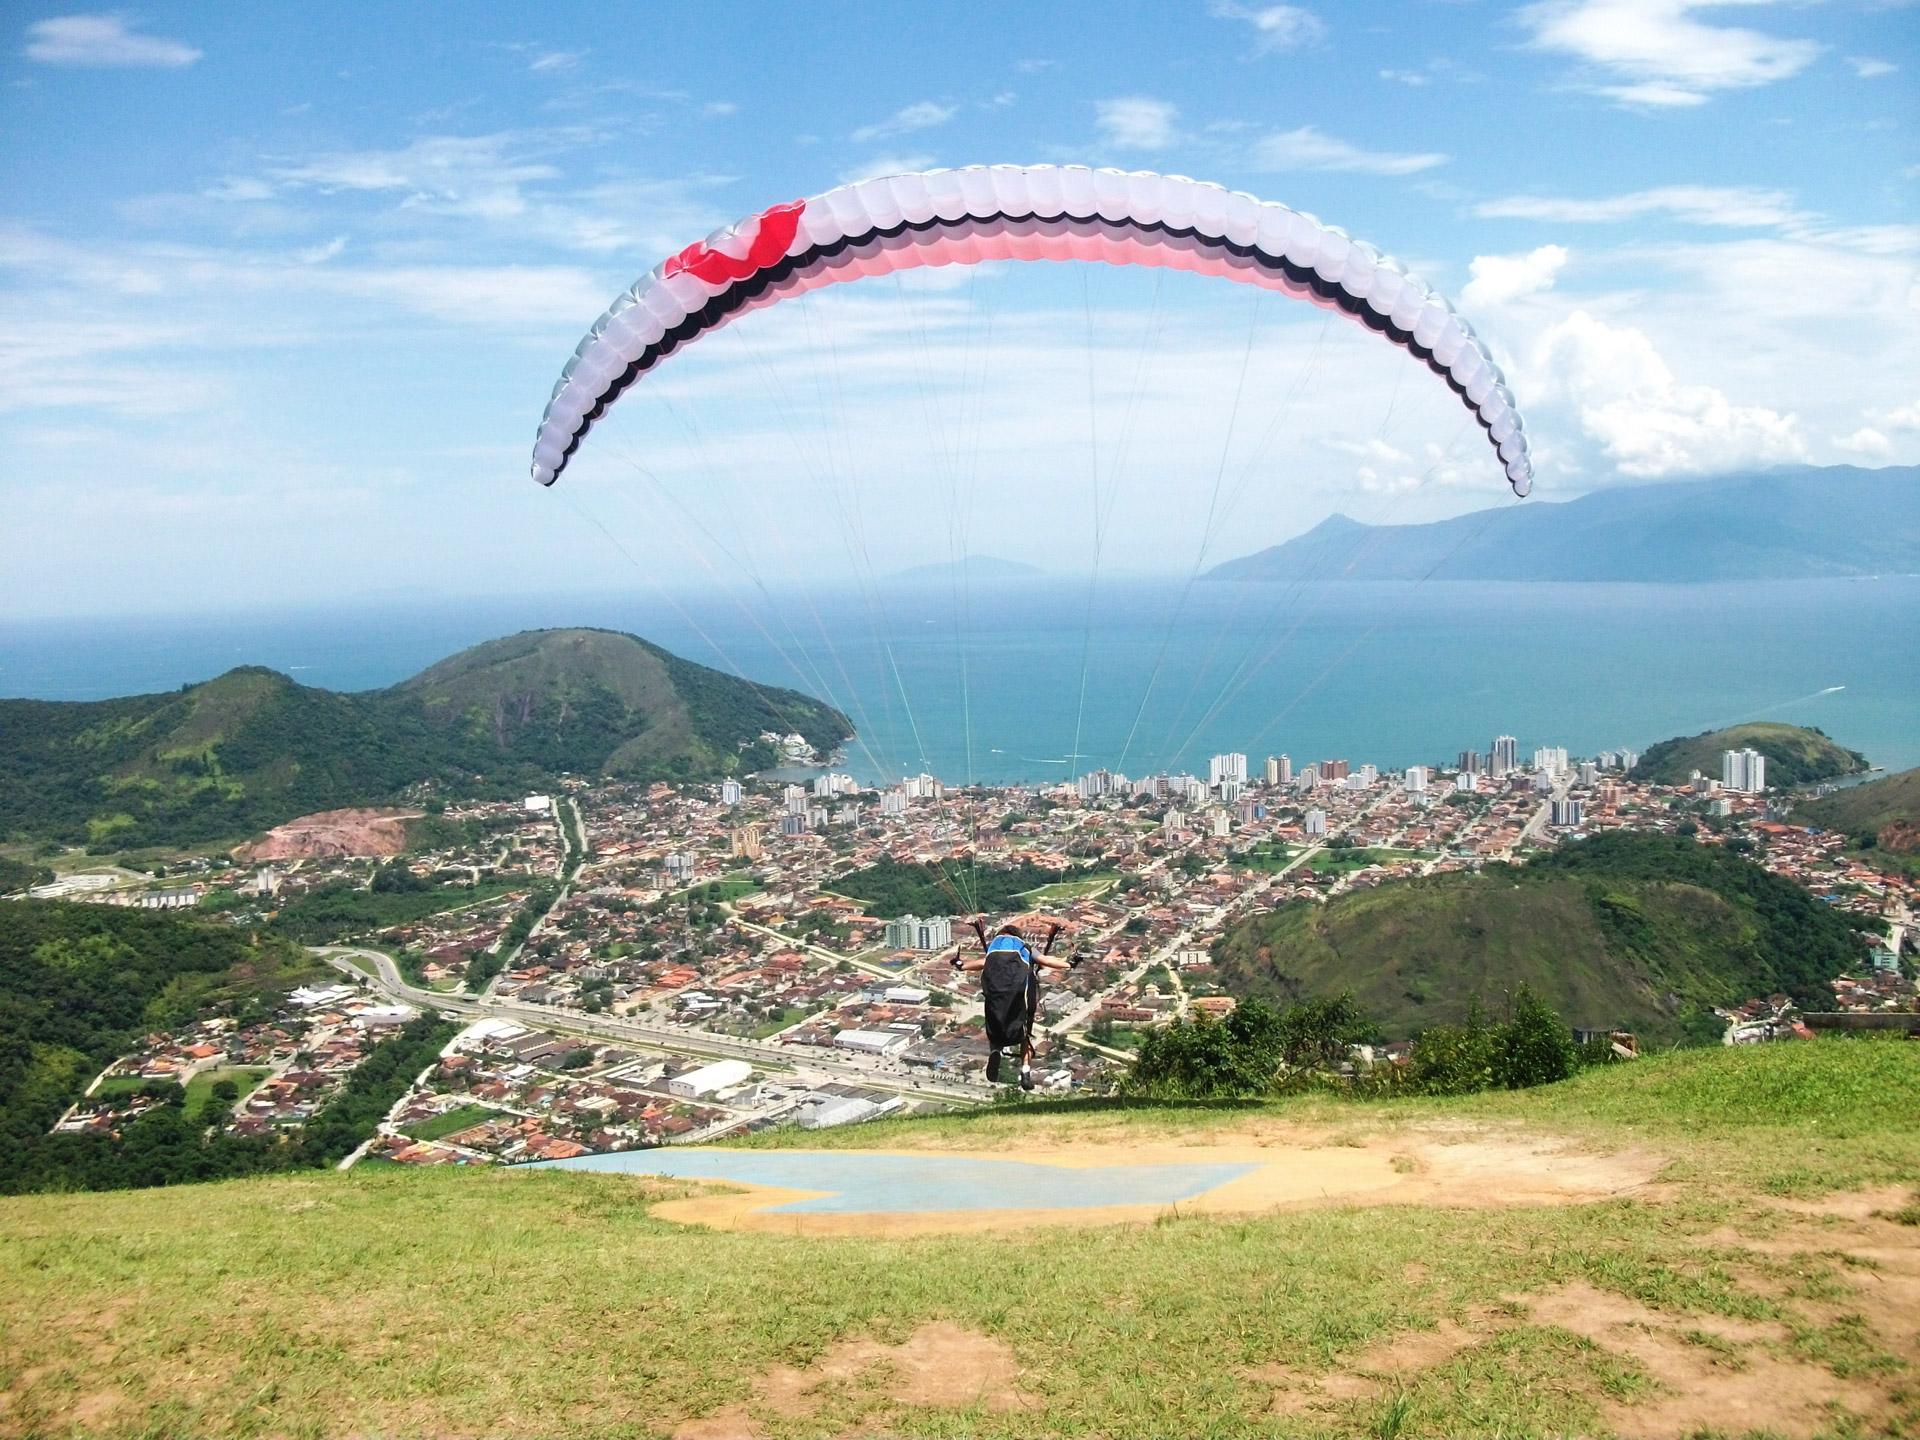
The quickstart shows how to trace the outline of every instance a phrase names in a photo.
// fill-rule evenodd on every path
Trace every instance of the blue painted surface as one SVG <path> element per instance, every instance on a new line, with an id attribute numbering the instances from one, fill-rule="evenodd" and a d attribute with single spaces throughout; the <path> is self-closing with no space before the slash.
<path id="1" fill-rule="evenodd" d="M 1171 1204 L 1200 1196 L 1258 1168 L 1251 1164 L 1204 1163 L 1070 1168 L 1035 1163 L 948 1156 L 916 1156 L 853 1152 L 729 1152 L 666 1148 L 575 1157 L 529 1167 L 726 1180 L 755 1185 L 834 1193 L 767 1208 L 769 1213 L 914 1213 L 980 1210 L 1074 1209 L 1116 1205 Z"/>

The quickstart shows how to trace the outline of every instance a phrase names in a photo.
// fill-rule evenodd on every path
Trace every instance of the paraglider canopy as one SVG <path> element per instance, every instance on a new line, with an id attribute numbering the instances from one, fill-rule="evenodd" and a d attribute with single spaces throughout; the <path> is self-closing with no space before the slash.
<path id="1" fill-rule="evenodd" d="M 554 389 L 533 448 L 532 477 L 551 486 L 594 424 L 625 389 L 675 351 L 749 311 L 835 283 L 922 267 L 1004 260 L 1075 260 L 1181 269 L 1279 291 L 1346 316 L 1401 348 L 1445 380 L 1482 426 L 1517 497 L 1530 493 L 1533 470 L 1520 413 L 1490 353 L 1448 301 L 1374 248 L 1300 211 L 1183 177 L 1067 166 L 994 166 L 897 175 L 843 186 L 810 199 L 773 206 L 678 252 L 620 296 L 583 339 Z"/>

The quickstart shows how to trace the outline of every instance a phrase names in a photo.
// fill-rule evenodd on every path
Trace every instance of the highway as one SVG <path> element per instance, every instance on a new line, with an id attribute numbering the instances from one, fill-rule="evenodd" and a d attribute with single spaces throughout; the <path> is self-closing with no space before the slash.
<path id="1" fill-rule="evenodd" d="M 994 1095 L 991 1087 L 946 1079 L 879 1072 L 820 1047 L 806 1047 L 804 1053 L 776 1043 L 653 1024 L 626 1017 L 587 1014 L 489 996 L 483 999 L 454 993 L 422 990 L 408 985 L 389 956 L 377 951 L 355 947 L 309 947 L 341 971 L 371 982 L 391 999 L 469 1020 L 488 1018 L 508 1019 L 532 1028 L 646 1046 L 651 1049 L 698 1058 L 746 1060 L 762 1069 L 812 1069 L 842 1081 L 910 1097 L 937 1098 L 963 1103 L 982 1103 Z"/>

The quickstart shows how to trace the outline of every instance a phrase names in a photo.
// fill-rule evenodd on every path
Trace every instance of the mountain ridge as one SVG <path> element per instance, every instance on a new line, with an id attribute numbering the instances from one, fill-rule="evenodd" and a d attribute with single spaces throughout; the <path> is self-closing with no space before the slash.
<path id="1" fill-rule="evenodd" d="M 308 687 L 265 667 L 245 666 L 179 691 L 90 702 L 0 700 L 0 833 L 105 846 L 198 843 L 254 834 L 302 814 L 393 800 L 410 787 L 430 781 L 447 794 L 505 794 L 536 787 L 560 773 L 609 774 L 638 779 L 710 779 L 778 763 L 762 731 L 799 732 L 817 749 L 830 750 L 853 733 L 845 715 L 810 696 L 713 671 L 622 631 L 567 629 L 523 632 L 464 650 L 391 687 L 351 693 Z"/>
<path id="2" fill-rule="evenodd" d="M 1213 567 L 1200 578 L 1217 581 L 1422 580 L 1602 581 L 1664 583 L 1854 577 L 1920 573 L 1920 467 L 1799 466 L 1695 480 L 1606 489 L 1565 502 L 1502 506 L 1425 524 L 1372 526 L 1337 513 L 1299 537 Z"/>

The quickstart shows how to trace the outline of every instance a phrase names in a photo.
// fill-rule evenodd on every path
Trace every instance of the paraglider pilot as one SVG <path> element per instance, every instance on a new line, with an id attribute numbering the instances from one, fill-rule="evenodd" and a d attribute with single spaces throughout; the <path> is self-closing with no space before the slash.
<path id="1" fill-rule="evenodd" d="M 1033 1027 L 1039 1000 L 1039 971 L 1043 968 L 1063 970 L 1075 967 L 1080 961 L 1052 957 L 1052 945 L 1064 927 L 1053 924 L 1041 949 L 1036 951 L 1016 924 L 1004 924 L 990 942 L 981 921 L 972 922 L 981 945 L 981 953 L 963 958 L 958 946 L 949 963 L 967 972 L 980 972 L 990 1055 L 985 1072 L 990 1083 L 1000 1082 L 1003 1060 L 1017 1059 L 1019 1083 L 1023 1090 L 1032 1091 Z"/>

